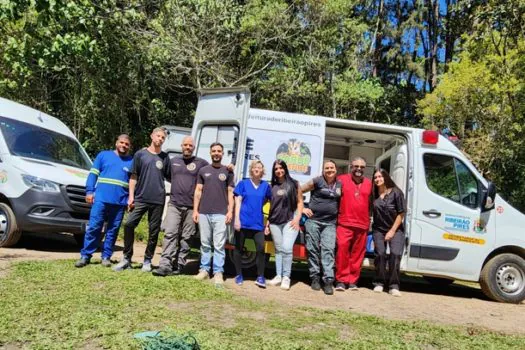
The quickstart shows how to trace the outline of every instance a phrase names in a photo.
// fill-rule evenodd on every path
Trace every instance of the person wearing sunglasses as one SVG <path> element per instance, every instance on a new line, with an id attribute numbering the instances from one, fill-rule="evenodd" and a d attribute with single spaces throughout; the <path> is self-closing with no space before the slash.
<path id="1" fill-rule="evenodd" d="M 352 160 L 350 168 L 350 173 L 338 176 L 338 180 L 342 183 L 342 194 L 339 207 L 339 211 L 336 232 L 336 243 L 337 249 L 335 262 L 336 266 L 336 291 L 345 291 L 347 288 L 351 290 L 357 290 L 357 286 L 366 249 L 367 233 L 370 223 L 370 198 L 372 191 L 372 181 L 364 176 L 364 171 L 366 167 L 366 162 L 362 157 L 357 157 Z"/>

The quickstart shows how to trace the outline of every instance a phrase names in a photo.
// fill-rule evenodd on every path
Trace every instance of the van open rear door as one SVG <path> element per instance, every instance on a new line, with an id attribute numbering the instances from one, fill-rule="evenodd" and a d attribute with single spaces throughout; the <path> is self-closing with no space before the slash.
<path id="1" fill-rule="evenodd" d="M 199 91 L 199 99 L 193 125 L 192 132 L 196 146 L 195 154 L 199 157 L 208 160 L 211 164 L 210 153 L 210 145 L 214 142 L 220 142 L 224 147 L 224 155 L 222 163 L 226 165 L 230 163 L 242 165 L 245 156 L 247 123 L 250 104 L 250 90 L 246 87 L 235 87 L 231 88 L 203 89 Z M 235 180 L 242 178 L 242 166 L 235 166 Z"/>

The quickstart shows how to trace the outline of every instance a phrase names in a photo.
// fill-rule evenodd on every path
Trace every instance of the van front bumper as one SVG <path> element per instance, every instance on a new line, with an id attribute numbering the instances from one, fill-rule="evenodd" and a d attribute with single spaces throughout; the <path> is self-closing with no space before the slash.
<path id="1" fill-rule="evenodd" d="M 80 234 L 85 232 L 89 219 L 90 205 L 85 202 L 85 188 L 78 186 L 61 186 L 61 191 L 57 193 L 44 192 L 32 189 L 30 189 L 18 198 L 12 200 L 11 204 L 16 217 L 19 229 L 25 231 L 45 233 L 64 232 L 69 232 L 75 234 Z"/>

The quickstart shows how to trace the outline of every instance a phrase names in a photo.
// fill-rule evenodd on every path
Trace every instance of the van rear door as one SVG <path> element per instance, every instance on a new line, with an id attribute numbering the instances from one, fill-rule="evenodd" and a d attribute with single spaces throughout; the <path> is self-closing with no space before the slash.
<path id="1" fill-rule="evenodd" d="M 235 180 L 242 178 L 242 166 L 244 158 L 246 143 L 247 122 L 250 104 L 250 90 L 246 87 L 236 87 L 233 88 L 203 89 L 199 91 L 199 99 L 193 125 L 192 132 L 196 146 L 195 154 L 199 157 L 208 160 L 211 164 L 210 151 L 210 145 L 215 142 L 220 142 L 224 147 L 224 155 L 222 164 L 226 165 L 230 163 L 240 165 L 235 167 Z"/>

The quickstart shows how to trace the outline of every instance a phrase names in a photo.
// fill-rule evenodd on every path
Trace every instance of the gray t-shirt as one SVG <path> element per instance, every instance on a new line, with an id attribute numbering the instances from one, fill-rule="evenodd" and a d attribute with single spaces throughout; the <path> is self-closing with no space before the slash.
<path id="1" fill-rule="evenodd" d="M 198 173 L 197 183 L 203 185 L 202 193 L 199 205 L 199 214 L 226 214 L 228 206 L 228 187 L 234 187 L 234 176 L 232 172 L 228 171 L 227 167 L 221 165 L 220 167 L 216 168 L 211 165 L 208 165 L 201 168 Z"/>
<path id="2" fill-rule="evenodd" d="M 206 160 L 193 156 L 187 159 L 179 156 L 180 157 L 175 157 L 170 160 L 171 186 L 170 204 L 171 203 L 176 206 L 181 206 L 191 208 L 193 208 L 194 193 L 197 180 L 197 176 L 200 169 L 209 164 Z"/>
<path id="3" fill-rule="evenodd" d="M 156 154 L 150 152 L 145 148 L 134 154 L 133 163 L 131 173 L 137 176 L 137 183 L 135 189 L 135 201 L 140 202 L 154 204 L 164 204 L 166 195 L 164 182 L 168 174 L 169 164 L 170 166 L 168 154 L 164 152 Z"/>
<path id="4" fill-rule="evenodd" d="M 309 207 L 313 212 L 311 219 L 328 223 L 336 223 L 337 218 L 342 185 L 340 181 L 336 180 L 332 185 L 328 185 L 323 176 L 320 176 L 313 179 L 314 188 L 311 192 Z"/>

